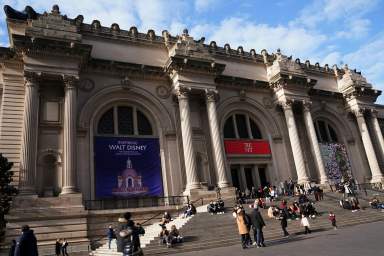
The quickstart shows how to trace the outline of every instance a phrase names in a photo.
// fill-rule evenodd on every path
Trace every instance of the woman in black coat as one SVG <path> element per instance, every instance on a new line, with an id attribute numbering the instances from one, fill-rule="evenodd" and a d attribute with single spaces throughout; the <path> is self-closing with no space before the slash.
<path id="1" fill-rule="evenodd" d="M 60 256 L 61 252 L 61 250 L 62 244 L 60 239 L 57 239 L 55 245 L 55 254 L 56 256 Z"/>
<path id="2" fill-rule="evenodd" d="M 287 221 L 288 216 L 285 209 L 284 209 L 282 210 L 281 211 L 280 216 L 279 218 L 281 222 L 281 226 L 284 233 L 284 236 L 289 236 L 289 234 L 286 229 L 288 224 Z"/>

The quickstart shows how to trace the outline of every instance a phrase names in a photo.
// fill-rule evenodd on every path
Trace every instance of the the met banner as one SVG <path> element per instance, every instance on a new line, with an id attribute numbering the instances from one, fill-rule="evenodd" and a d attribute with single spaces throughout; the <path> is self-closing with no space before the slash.
<path id="1" fill-rule="evenodd" d="M 118 197 L 156 196 L 162 196 L 163 192 L 161 170 L 159 143 L 159 139 L 149 138 L 110 137 L 95 137 L 94 149 L 95 165 L 95 190 L 97 198 Z"/>

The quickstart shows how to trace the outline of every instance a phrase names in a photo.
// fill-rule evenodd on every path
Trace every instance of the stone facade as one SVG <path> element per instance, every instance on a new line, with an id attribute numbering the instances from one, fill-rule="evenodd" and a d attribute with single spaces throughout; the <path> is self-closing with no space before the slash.
<path id="1" fill-rule="evenodd" d="M 225 191 L 233 192 L 233 185 L 243 189 L 268 183 L 277 185 L 291 177 L 300 183 L 315 182 L 324 184 L 328 182 L 327 167 L 322 158 L 319 137 L 323 131 L 323 142 L 336 142 L 344 145 L 350 163 L 352 176 L 359 182 L 382 182 L 384 170 L 384 142 L 380 126 L 384 113 L 384 106 L 374 104 L 381 91 L 374 89 L 358 71 L 347 68 L 322 66 L 283 55 L 279 50 L 274 54 L 263 50 L 259 55 L 254 49 L 246 53 L 241 46 L 234 50 L 227 44 L 221 48 L 213 41 L 207 44 L 190 36 L 186 29 L 181 36 L 172 36 L 165 30 L 160 37 L 152 30 L 142 34 L 133 26 L 127 31 L 119 28 L 118 23 L 104 28 L 97 19 L 90 24 L 85 24 L 81 15 L 73 19 L 61 14 L 56 5 L 51 12 L 39 14 L 28 11 L 19 13 L 6 6 L 10 48 L 0 48 L 1 63 L 0 82 L 0 151 L 14 163 L 15 183 L 20 186 L 21 196 L 47 197 L 80 194 L 84 200 L 95 199 L 93 139 L 98 133 L 97 126 L 103 114 L 114 105 L 128 105 L 143 112 L 153 128 L 153 137 L 159 138 L 163 188 L 165 196 L 185 194 L 195 197 L 212 196 L 212 187 L 218 185 Z M 271 154 L 226 154 L 224 140 L 238 140 L 265 141 L 271 150 Z M 232 119 L 234 123 L 233 138 L 225 136 L 226 123 Z M 325 122 L 327 128 L 321 129 Z M 259 130 L 260 136 L 254 135 Z M 238 125 L 244 121 L 245 126 Z"/>

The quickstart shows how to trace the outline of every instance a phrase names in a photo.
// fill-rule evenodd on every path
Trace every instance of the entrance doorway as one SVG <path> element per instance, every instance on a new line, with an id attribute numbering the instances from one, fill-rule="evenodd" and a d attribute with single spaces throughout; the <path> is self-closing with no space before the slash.
<path id="1" fill-rule="evenodd" d="M 269 183 L 267 172 L 267 165 L 239 165 L 232 165 L 230 166 L 232 182 L 233 186 L 243 191 L 247 189 L 251 190 L 253 187 L 257 188 L 263 185 L 263 187 Z"/>

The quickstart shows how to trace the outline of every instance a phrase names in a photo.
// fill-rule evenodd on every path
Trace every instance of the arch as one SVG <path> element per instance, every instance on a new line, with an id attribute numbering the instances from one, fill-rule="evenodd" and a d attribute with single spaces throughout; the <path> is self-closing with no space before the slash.
<path id="1" fill-rule="evenodd" d="M 226 119 L 232 114 L 237 113 L 247 113 L 255 121 L 259 128 L 263 138 L 267 138 L 269 133 L 273 138 L 282 137 L 281 128 L 276 120 L 266 111 L 264 106 L 255 100 L 248 97 L 245 98 L 246 100 L 237 96 L 234 97 L 231 97 L 223 101 L 218 104 L 217 112 L 222 114 L 219 117 L 220 128 L 222 132 L 223 130 Z"/>
<path id="2" fill-rule="evenodd" d="M 88 169 L 90 178 L 89 187 L 89 198 L 93 199 L 95 195 L 95 179 L 93 155 L 93 139 L 95 122 L 99 116 L 103 114 L 103 109 L 106 110 L 108 106 L 122 102 L 129 105 L 136 106 L 151 120 L 154 135 L 159 138 L 162 175 L 163 179 L 162 181 L 165 194 L 168 194 L 166 177 L 165 173 L 169 166 L 167 162 L 164 158 L 167 153 L 161 155 L 161 152 L 167 151 L 167 146 L 165 140 L 165 134 L 175 132 L 176 128 L 173 118 L 169 111 L 159 99 L 149 91 L 135 85 L 131 84 L 129 88 L 124 88 L 119 84 L 111 84 L 101 89 L 88 99 L 81 109 L 78 118 L 78 123 L 81 130 L 85 131 L 83 139 L 84 140 L 83 147 L 88 153 L 89 165 Z"/>
<path id="3" fill-rule="evenodd" d="M 38 187 L 39 195 L 45 197 L 55 196 L 59 194 L 62 186 L 61 181 L 62 183 L 61 173 L 62 175 L 61 164 L 62 158 L 61 153 L 55 150 L 51 149 L 46 149 L 39 152 L 38 157 L 38 170 L 40 174 L 41 179 L 39 179 Z"/>

